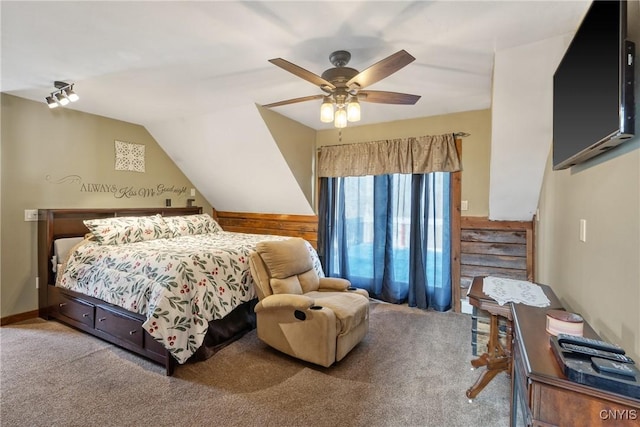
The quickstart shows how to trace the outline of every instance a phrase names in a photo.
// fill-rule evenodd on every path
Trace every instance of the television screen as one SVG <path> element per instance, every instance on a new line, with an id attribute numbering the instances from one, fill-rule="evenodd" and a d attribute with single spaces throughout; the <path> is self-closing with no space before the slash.
<path id="1" fill-rule="evenodd" d="M 626 41 L 626 1 L 594 1 L 587 12 L 554 75 L 553 82 L 553 169 L 567 168 L 594 156 L 632 137 L 634 124 L 633 85 L 633 43 Z"/>

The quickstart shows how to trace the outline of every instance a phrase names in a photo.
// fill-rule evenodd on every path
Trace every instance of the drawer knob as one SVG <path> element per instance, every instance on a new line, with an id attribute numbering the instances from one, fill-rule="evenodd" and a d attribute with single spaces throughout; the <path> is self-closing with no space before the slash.
<path id="1" fill-rule="evenodd" d="M 60 302 L 59 307 L 63 307 L 67 305 L 67 303 L 61 303 Z"/>
<path id="2" fill-rule="evenodd" d="M 98 321 L 101 322 L 105 321 L 107 319 L 104 317 L 100 318 L 99 317 Z"/>
<path id="3" fill-rule="evenodd" d="M 90 314 L 86 313 L 82 314 L 82 317 L 86 317 L 85 318 L 90 316 Z"/>
<path id="4" fill-rule="evenodd" d="M 138 331 L 135 330 L 131 330 L 133 331 L 129 331 L 129 335 L 133 335 Z"/>

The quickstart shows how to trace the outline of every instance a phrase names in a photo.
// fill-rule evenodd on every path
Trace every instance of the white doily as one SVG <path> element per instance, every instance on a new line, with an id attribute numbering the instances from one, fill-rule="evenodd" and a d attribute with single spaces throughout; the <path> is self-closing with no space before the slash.
<path id="1" fill-rule="evenodd" d="M 483 283 L 483 293 L 497 301 L 500 306 L 510 302 L 519 303 L 532 306 L 541 307 L 546 307 L 550 305 L 549 300 L 540 286 L 531 282 L 504 278 L 489 276 L 484 278 Z"/>

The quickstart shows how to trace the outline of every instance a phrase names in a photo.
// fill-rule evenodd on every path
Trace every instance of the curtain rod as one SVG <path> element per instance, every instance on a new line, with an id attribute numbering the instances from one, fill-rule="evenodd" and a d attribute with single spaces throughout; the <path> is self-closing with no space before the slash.
<path id="1" fill-rule="evenodd" d="M 345 144 L 338 144 L 324 145 L 316 148 L 316 151 L 320 151 L 322 147 L 335 147 L 340 146 L 351 145 L 355 143 L 347 143 Z M 462 138 L 470 136 L 470 134 L 465 132 L 455 132 L 457 133 L 453 133 L 453 136 L 457 138 Z"/>

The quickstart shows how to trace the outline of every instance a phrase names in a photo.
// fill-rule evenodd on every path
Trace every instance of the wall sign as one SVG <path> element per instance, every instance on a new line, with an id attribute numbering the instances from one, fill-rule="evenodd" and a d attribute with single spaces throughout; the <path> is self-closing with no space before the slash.
<path id="1" fill-rule="evenodd" d="M 112 195 L 115 199 L 147 198 L 165 196 L 182 196 L 187 194 L 187 186 L 182 185 L 160 184 L 145 187 L 141 187 L 130 185 L 121 185 L 109 183 L 98 183 L 84 182 L 81 176 L 77 175 L 68 175 L 54 181 L 49 174 L 45 179 L 52 184 L 72 184 L 77 185 L 79 193 L 103 193 Z"/>

